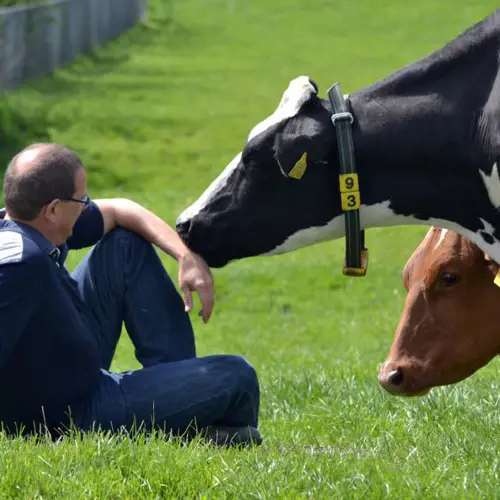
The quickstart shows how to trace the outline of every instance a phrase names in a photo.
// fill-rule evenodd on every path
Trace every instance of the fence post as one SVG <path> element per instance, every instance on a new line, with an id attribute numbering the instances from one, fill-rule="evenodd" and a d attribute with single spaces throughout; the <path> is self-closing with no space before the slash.
<path id="1" fill-rule="evenodd" d="M 148 0 L 138 0 L 140 4 L 140 11 L 139 18 L 141 23 L 146 24 L 147 24 L 148 20 Z"/>
<path id="2" fill-rule="evenodd" d="M 7 90 L 12 90 L 29 78 L 41 76 L 50 72 L 64 64 L 70 62 L 79 55 L 114 38 L 138 23 L 147 21 L 147 10 L 148 0 L 113 1 L 109 0 L 46 0 L 40 5 L 30 5 L 28 0 L 27 5 L 0 8 L 0 96 Z"/>
<path id="3" fill-rule="evenodd" d="M 0 9 L 0 99 L 2 99 L 4 95 L 5 68 L 4 63 L 5 65 L 5 44 L 4 23 L 5 15 L 3 12 L 4 9 Z"/>

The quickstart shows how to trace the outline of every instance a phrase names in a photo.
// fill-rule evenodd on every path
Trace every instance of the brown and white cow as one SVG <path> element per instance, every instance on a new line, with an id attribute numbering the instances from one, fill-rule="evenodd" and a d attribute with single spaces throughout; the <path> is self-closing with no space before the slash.
<path id="1" fill-rule="evenodd" d="M 500 352 L 500 288 L 494 282 L 500 266 L 491 260 L 480 248 L 465 237 L 455 232 L 432 227 L 408 261 L 403 272 L 404 285 L 408 293 L 402 315 L 388 356 L 379 373 L 379 382 L 391 395 L 414 396 L 426 394 L 432 387 L 456 383 L 468 377 L 485 365 Z"/>

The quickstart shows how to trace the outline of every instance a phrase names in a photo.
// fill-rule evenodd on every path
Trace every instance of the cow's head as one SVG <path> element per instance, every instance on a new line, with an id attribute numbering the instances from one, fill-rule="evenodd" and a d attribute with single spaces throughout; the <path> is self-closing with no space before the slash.
<path id="1" fill-rule="evenodd" d="M 431 387 L 456 383 L 466 378 L 485 365 L 500 352 L 500 288 L 493 282 L 499 267 L 476 245 L 466 238 L 454 232 L 443 229 L 432 228 L 406 264 L 403 275 L 405 287 L 408 293 L 403 313 L 389 354 L 379 373 L 379 382 L 391 394 L 408 396 L 425 394 Z"/>
<path id="2" fill-rule="evenodd" d="M 196 202 L 181 214 L 177 222 L 177 231 L 191 249 L 201 254 L 212 267 L 220 267 L 235 259 L 271 253 L 281 253 L 307 244 L 318 241 L 318 235 L 301 234 L 299 242 L 291 241 L 289 237 L 309 228 L 327 225 L 335 216 L 341 213 L 338 191 L 338 165 L 335 135 L 328 103 L 319 98 L 316 84 L 307 77 L 298 77 L 290 83 L 274 113 L 253 128 L 243 149 Z"/>
<path id="3" fill-rule="evenodd" d="M 352 133 L 356 169 L 359 175 L 360 206 L 359 213 L 362 228 L 415 224 L 449 228 L 470 239 L 500 263 L 500 180 L 498 158 L 500 154 L 498 107 L 500 96 L 500 72 L 497 55 L 500 26 L 495 16 L 488 21 L 492 34 L 485 28 L 482 37 L 473 31 L 433 54 L 349 96 L 350 110 L 354 118 Z M 194 204 L 178 217 L 177 232 L 190 248 L 203 256 L 211 267 L 221 267 L 233 260 L 260 255 L 284 253 L 312 244 L 345 236 L 345 226 L 339 190 L 340 161 L 335 128 L 331 121 L 332 111 L 329 101 L 318 96 L 318 88 L 309 78 L 302 76 L 290 83 L 274 113 L 252 130 L 243 149 Z M 457 68 L 482 75 L 481 82 L 457 78 Z"/>

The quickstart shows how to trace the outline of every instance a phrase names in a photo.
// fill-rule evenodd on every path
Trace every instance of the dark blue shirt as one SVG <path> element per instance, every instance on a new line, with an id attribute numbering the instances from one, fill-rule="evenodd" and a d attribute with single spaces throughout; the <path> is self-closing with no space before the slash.
<path id="1" fill-rule="evenodd" d="M 65 244 L 57 248 L 30 225 L 3 219 L 4 213 L 0 212 L 0 420 L 10 428 L 20 424 L 31 430 L 33 423 L 46 422 L 49 427 L 67 421 L 68 407 L 89 396 L 96 386 L 100 372 L 100 361 L 97 330 L 74 281 L 64 266 L 68 250 L 84 248 L 93 245 L 104 235 L 104 225 L 102 215 L 97 205 L 92 201 L 76 223 L 72 235 Z"/>

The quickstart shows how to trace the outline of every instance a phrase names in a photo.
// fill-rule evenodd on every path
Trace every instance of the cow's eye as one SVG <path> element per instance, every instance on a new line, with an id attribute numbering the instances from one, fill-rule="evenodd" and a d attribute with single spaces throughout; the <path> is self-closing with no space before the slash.
<path id="1" fill-rule="evenodd" d="M 442 274 L 442 279 L 445 286 L 449 287 L 454 285 L 458 283 L 460 279 L 459 275 L 455 273 L 450 272 L 446 272 Z"/>

